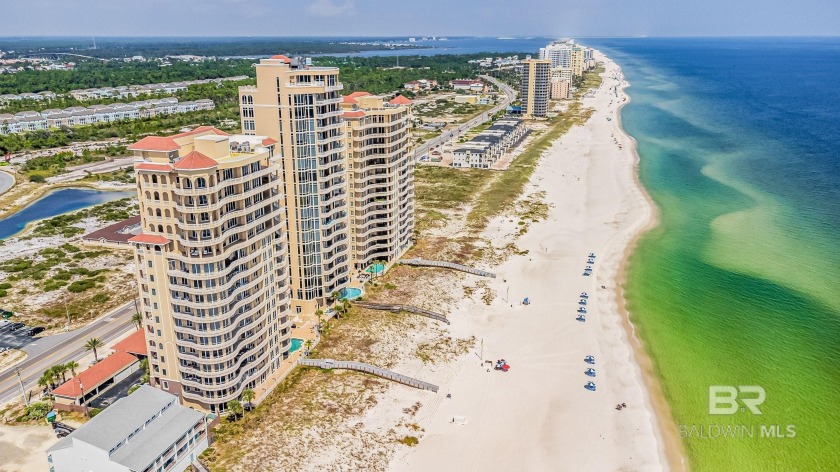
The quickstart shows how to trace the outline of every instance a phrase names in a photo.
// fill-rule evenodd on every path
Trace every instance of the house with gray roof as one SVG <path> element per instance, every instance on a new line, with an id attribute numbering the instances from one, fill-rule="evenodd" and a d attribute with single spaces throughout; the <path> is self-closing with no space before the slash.
<path id="1" fill-rule="evenodd" d="M 204 414 L 179 404 L 177 397 L 156 388 L 145 385 L 133 393 L 119 400 L 47 450 L 50 472 L 76 472 L 80 471 L 117 472 L 181 472 L 188 468 L 208 446 L 208 426 Z"/>

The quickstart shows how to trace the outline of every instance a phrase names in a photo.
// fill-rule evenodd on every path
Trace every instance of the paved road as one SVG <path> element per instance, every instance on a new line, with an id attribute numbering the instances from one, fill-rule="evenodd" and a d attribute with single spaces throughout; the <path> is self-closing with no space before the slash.
<path id="1" fill-rule="evenodd" d="M 0 171 L 0 194 L 2 194 L 9 190 L 13 186 L 15 182 L 15 178 L 11 175 L 5 172 Z"/>
<path id="2" fill-rule="evenodd" d="M 135 312 L 133 303 L 128 303 L 82 328 L 69 332 L 36 339 L 22 349 L 27 352 L 27 359 L 13 367 L 0 372 L 0 406 L 16 398 L 20 398 L 20 388 L 16 370 L 20 369 L 20 375 L 26 390 L 39 388 L 37 382 L 44 372 L 54 365 L 80 359 L 87 353 L 83 346 L 88 339 L 96 337 L 107 344 L 135 327 L 130 319 Z"/>
<path id="3" fill-rule="evenodd" d="M 441 135 L 426 142 L 415 148 L 415 160 L 428 153 L 430 149 L 439 145 L 450 139 L 463 134 L 469 130 L 486 122 L 497 112 L 507 107 L 516 98 L 516 93 L 512 88 L 500 81 L 490 76 L 482 75 L 480 77 L 487 81 L 492 83 L 505 93 L 505 99 L 500 104 L 488 111 L 458 126 L 457 128 L 444 131 Z"/>

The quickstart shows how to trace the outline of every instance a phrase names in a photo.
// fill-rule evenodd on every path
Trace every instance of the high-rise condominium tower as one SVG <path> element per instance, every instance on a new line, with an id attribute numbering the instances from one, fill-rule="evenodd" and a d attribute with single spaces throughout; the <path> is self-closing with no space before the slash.
<path id="1" fill-rule="evenodd" d="M 179 396 L 184 404 L 215 412 L 223 411 L 228 401 L 238 398 L 245 389 L 259 387 L 290 352 L 290 316 L 285 213 L 279 175 L 279 159 L 275 151 L 276 141 L 265 137 L 227 134 L 208 126 L 169 137 L 146 137 L 130 147 L 139 161 L 135 164 L 142 233 L 129 240 L 136 245 L 137 273 L 152 385 Z"/>
<path id="2" fill-rule="evenodd" d="M 312 313 L 326 306 L 332 293 L 341 291 L 349 282 L 351 274 L 350 234 L 348 218 L 347 157 L 340 91 L 343 87 L 338 78 L 339 69 L 331 67 L 312 67 L 306 59 L 290 59 L 284 56 L 275 56 L 261 61 L 256 67 L 257 85 L 241 87 L 239 91 L 243 132 L 270 137 L 277 140 L 285 191 L 293 310 L 298 313 Z"/>
<path id="3" fill-rule="evenodd" d="M 528 118 L 546 117 L 550 92 L 550 67 L 551 61 L 547 59 L 527 59 L 522 62 L 523 66 L 521 80 L 520 93 L 523 117 Z"/>
<path id="4" fill-rule="evenodd" d="M 410 144 L 411 101 L 401 95 L 387 102 L 383 97 L 370 95 L 366 92 L 356 92 L 345 97 L 343 103 L 348 157 L 349 181 L 351 242 L 353 267 L 357 271 L 366 269 L 378 261 L 387 263 L 399 258 L 412 244 L 414 225 L 414 162 Z"/>

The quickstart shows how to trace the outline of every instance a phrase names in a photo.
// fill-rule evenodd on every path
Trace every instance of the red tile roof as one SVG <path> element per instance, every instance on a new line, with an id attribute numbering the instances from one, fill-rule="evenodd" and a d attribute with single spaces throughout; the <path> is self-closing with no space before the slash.
<path id="1" fill-rule="evenodd" d="M 162 151 L 172 151 L 179 150 L 180 146 L 175 139 L 208 132 L 211 132 L 216 135 L 225 136 L 229 136 L 229 134 L 212 126 L 200 126 L 193 130 L 165 137 L 157 136 L 147 136 L 129 147 L 129 150 Z"/>
<path id="2" fill-rule="evenodd" d="M 276 60 L 281 60 L 286 63 L 290 63 L 291 61 L 287 56 L 283 55 L 275 55 L 270 58 Z"/>
<path id="3" fill-rule="evenodd" d="M 364 91 L 357 91 L 349 94 L 347 97 L 354 98 L 372 95 L 368 92 Z"/>
<path id="4" fill-rule="evenodd" d="M 103 359 L 93 366 L 69 380 L 55 389 L 52 394 L 72 398 L 79 398 L 81 395 L 80 381 L 85 391 L 90 392 L 104 382 L 110 379 L 123 370 L 139 360 L 135 356 L 126 352 L 119 351 Z"/>
<path id="5" fill-rule="evenodd" d="M 129 150 L 154 151 L 175 151 L 180 149 L 180 146 L 170 137 L 148 136 L 128 147 Z"/>
<path id="6" fill-rule="evenodd" d="M 170 136 L 170 138 L 177 138 L 184 137 L 205 132 L 212 131 L 214 135 L 225 136 L 231 135 L 212 126 L 199 126 L 193 130 L 185 132 Z"/>
<path id="7" fill-rule="evenodd" d="M 167 172 L 172 170 L 172 166 L 170 164 L 152 163 L 145 162 L 134 166 L 134 170 L 158 171 L 159 172 Z"/>
<path id="8" fill-rule="evenodd" d="M 408 105 L 412 103 L 412 101 L 402 95 L 398 95 L 388 103 L 391 103 L 389 104 L 402 105 Z"/>
<path id="9" fill-rule="evenodd" d="M 183 157 L 174 164 L 174 168 L 178 170 L 192 170 L 209 169 L 218 166 L 218 162 L 211 158 L 197 151 L 192 151 Z"/>
<path id="10" fill-rule="evenodd" d="M 343 114 L 344 117 L 356 118 L 363 117 L 366 115 L 364 111 L 344 111 Z"/>
<path id="11" fill-rule="evenodd" d="M 170 242 L 165 236 L 142 233 L 128 239 L 128 242 L 134 243 L 147 244 L 157 244 L 162 245 L 166 244 Z"/>
<path id="12" fill-rule="evenodd" d="M 145 335 L 143 330 L 135 330 L 132 334 L 127 337 L 113 346 L 113 349 L 118 352 L 126 352 L 132 354 L 142 355 L 144 356 L 148 355 L 147 345 L 146 344 Z"/>
<path id="13" fill-rule="evenodd" d="M 262 145 L 267 146 L 275 144 L 279 142 L 279 141 L 272 138 L 266 138 L 262 140 Z"/>
<path id="14" fill-rule="evenodd" d="M 94 241 L 104 240 L 108 242 L 116 242 L 121 243 L 128 242 L 130 238 L 135 236 L 131 233 L 122 231 L 128 227 L 132 227 L 139 224 L 142 218 L 138 215 L 97 230 L 82 237 L 83 240 Z"/>
<path id="15" fill-rule="evenodd" d="M 349 96 L 344 96 L 343 99 L 343 103 L 350 104 L 357 104 L 357 101 L 353 98 Z"/>

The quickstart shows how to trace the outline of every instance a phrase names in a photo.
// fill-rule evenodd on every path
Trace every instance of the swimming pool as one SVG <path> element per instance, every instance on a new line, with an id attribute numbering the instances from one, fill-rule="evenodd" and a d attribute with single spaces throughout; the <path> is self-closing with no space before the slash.
<path id="1" fill-rule="evenodd" d="M 362 294 L 362 290 L 359 288 L 346 288 L 341 291 L 341 299 L 353 300 L 359 298 Z"/>
<path id="2" fill-rule="evenodd" d="M 365 271 L 372 274 L 378 275 L 382 274 L 385 268 L 385 265 L 380 263 L 376 263 L 378 264 L 373 264 L 368 267 Z"/>
<path id="3" fill-rule="evenodd" d="M 295 338 L 291 338 L 291 347 L 289 352 L 292 353 L 298 350 L 302 346 L 304 342 L 303 339 Z"/>

